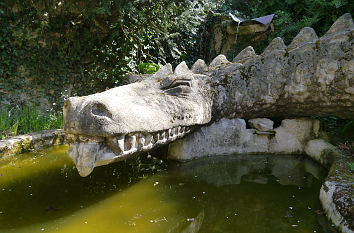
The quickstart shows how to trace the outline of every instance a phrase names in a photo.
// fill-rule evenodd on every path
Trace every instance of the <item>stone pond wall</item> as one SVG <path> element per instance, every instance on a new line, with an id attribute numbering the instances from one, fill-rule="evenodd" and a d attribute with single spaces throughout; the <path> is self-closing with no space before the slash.
<path id="1" fill-rule="evenodd" d="M 65 143 L 65 133 L 61 128 L 56 130 L 49 130 L 22 135 L 9 138 L 4 140 L 0 140 L 0 160 L 3 156 L 19 154 L 28 151 L 56 145 L 60 145 Z"/>
<path id="2" fill-rule="evenodd" d="M 323 165 L 329 167 L 333 160 L 333 153 L 336 153 L 336 148 L 320 138 L 320 129 L 319 120 L 307 118 L 293 119 L 284 119 L 279 127 L 273 128 L 273 123 L 270 119 L 262 118 L 253 119 L 248 121 L 251 128 L 247 128 L 245 119 L 228 119 L 224 118 L 208 126 L 204 126 L 181 140 L 177 140 L 169 145 L 168 158 L 176 160 L 188 160 L 196 158 L 218 154 L 306 154 Z"/>

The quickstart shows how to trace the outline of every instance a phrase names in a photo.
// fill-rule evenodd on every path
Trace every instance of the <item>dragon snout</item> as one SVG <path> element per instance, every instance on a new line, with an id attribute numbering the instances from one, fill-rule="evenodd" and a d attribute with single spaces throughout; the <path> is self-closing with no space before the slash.
<path id="1" fill-rule="evenodd" d="M 113 111 L 111 110 L 110 106 L 103 101 L 98 100 L 94 100 L 88 99 L 84 97 L 71 97 L 64 103 L 64 107 L 63 111 L 64 115 L 64 129 L 67 133 L 80 134 L 91 135 L 95 135 L 95 133 L 104 134 L 105 132 L 104 127 L 112 122 Z"/>

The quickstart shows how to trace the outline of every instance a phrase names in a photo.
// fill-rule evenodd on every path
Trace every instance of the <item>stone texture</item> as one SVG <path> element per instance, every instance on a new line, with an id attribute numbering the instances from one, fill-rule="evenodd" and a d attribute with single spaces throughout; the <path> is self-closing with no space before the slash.
<path id="1" fill-rule="evenodd" d="M 354 186 L 353 188 L 354 180 L 354 173 L 350 171 L 348 164 L 354 161 L 348 157 L 344 157 L 337 159 L 331 168 L 328 176 L 322 186 L 320 192 L 320 200 L 322 204 L 323 208 L 326 213 L 328 218 L 333 222 L 333 224 L 339 228 L 341 232 L 350 233 L 354 233 Z"/>
<path id="2" fill-rule="evenodd" d="M 226 55 L 219 54 L 221 55 L 219 55 L 213 59 L 211 63 L 209 65 L 209 69 L 212 70 L 218 69 L 225 66 L 230 63 L 225 56 Z"/>
<path id="3" fill-rule="evenodd" d="M 249 46 L 244 49 L 234 58 L 232 62 L 244 62 L 245 60 L 250 58 L 256 56 L 256 54 L 252 46 Z"/>
<path id="4" fill-rule="evenodd" d="M 155 78 L 154 76 L 143 81 L 111 89 L 104 92 L 82 97 L 71 97 L 64 105 L 64 129 L 66 133 L 102 137 L 120 134 L 126 134 L 134 132 L 154 132 L 171 129 L 178 126 L 188 126 L 209 123 L 211 116 L 211 95 L 210 88 L 200 76 L 203 75 L 193 75 L 188 68 L 185 63 L 181 63 L 176 69 L 176 74 L 168 76 L 163 79 Z"/>
<path id="5" fill-rule="evenodd" d="M 3 156 L 19 154 L 29 150 L 38 149 L 51 146 L 56 145 L 64 144 L 65 140 L 65 134 L 63 130 L 59 129 L 57 130 L 49 130 L 23 135 L 12 137 L 4 140 L 0 140 L 0 158 Z"/>
<path id="6" fill-rule="evenodd" d="M 174 75 L 180 75 L 182 76 L 188 73 L 192 73 L 191 72 L 186 63 L 185 62 L 184 60 L 183 62 L 182 62 L 178 65 L 177 66 L 175 69 L 174 73 L 176 74 Z"/>
<path id="7" fill-rule="evenodd" d="M 192 72 L 196 74 L 200 74 L 206 72 L 208 70 L 208 66 L 206 64 L 204 60 L 200 59 L 198 59 L 193 65 L 191 71 L 192 69 Z"/>
<path id="8" fill-rule="evenodd" d="M 313 159 L 321 164 L 326 167 L 329 168 L 332 164 L 335 159 L 339 154 L 339 153 L 336 148 L 331 144 L 327 142 L 322 139 L 313 139 L 315 140 L 310 140 L 307 144 L 305 148 L 305 153 Z"/>
<path id="9" fill-rule="evenodd" d="M 317 41 L 318 39 L 318 37 L 316 33 L 313 28 L 308 27 L 304 27 L 293 40 L 288 47 L 289 49 L 293 49 L 294 48 L 299 47 L 307 43 L 313 43 Z"/>
<path id="10" fill-rule="evenodd" d="M 274 38 L 261 55 L 265 56 L 273 52 L 274 51 L 281 50 L 285 50 L 287 48 L 282 38 L 279 37 L 275 37 L 277 38 Z"/>
<path id="11" fill-rule="evenodd" d="M 281 126 L 274 129 L 275 133 L 275 136 L 271 138 L 269 147 L 269 151 L 274 153 L 289 154 L 299 154 L 304 152 L 304 147 L 306 144 L 306 142 L 319 136 L 319 121 L 314 119 L 304 118 L 299 119 L 286 119 L 282 121 Z"/>
<path id="12" fill-rule="evenodd" d="M 248 123 L 250 124 L 250 126 L 258 130 L 263 131 L 272 131 L 273 129 L 274 122 L 272 120 L 265 118 L 257 118 L 249 120 L 248 119 Z"/>
<path id="13" fill-rule="evenodd" d="M 259 153 L 270 154 L 302 154 L 307 141 L 318 137 L 319 124 L 318 120 L 312 119 L 289 119 L 283 120 L 281 126 L 274 129 L 275 135 L 259 132 L 254 129 L 247 129 L 244 119 L 226 119 L 224 118 L 208 126 L 203 126 L 192 134 L 169 145 L 168 158 L 176 160 L 189 160 L 207 156 L 225 154 L 255 154 Z"/>

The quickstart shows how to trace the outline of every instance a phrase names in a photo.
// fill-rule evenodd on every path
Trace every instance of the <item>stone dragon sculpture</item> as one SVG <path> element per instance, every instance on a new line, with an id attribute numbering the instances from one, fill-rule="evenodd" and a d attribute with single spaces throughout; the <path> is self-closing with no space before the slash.
<path id="1" fill-rule="evenodd" d="M 64 129 L 67 135 L 67 140 L 71 147 L 68 152 L 75 163 L 81 176 L 88 176 L 95 167 L 125 159 L 142 151 L 147 151 L 185 136 L 198 126 L 216 121 L 222 118 L 245 118 L 287 116 L 294 117 L 317 115 L 329 115 L 347 118 L 354 118 L 354 66 L 353 53 L 354 25 L 350 14 L 345 14 L 336 21 L 324 36 L 318 38 L 313 28 L 303 28 L 287 47 L 281 38 L 275 38 L 261 55 L 256 55 L 252 47 L 247 47 L 236 56 L 231 63 L 222 55 L 217 56 L 208 67 L 203 60 L 198 60 L 190 70 L 184 62 L 178 65 L 173 72 L 170 64 L 166 65 L 153 75 L 134 75 L 136 82 L 108 90 L 104 92 L 82 97 L 71 97 L 64 103 Z"/>

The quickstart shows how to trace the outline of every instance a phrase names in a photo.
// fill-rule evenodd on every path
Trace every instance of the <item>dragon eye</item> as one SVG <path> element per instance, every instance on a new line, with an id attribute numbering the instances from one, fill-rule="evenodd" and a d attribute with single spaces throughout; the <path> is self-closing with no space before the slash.
<path id="1" fill-rule="evenodd" d="M 191 86 L 191 80 L 187 79 L 175 79 L 177 80 L 173 80 L 171 84 L 169 85 L 168 89 L 173 88 L 180 86 L 192 87 Z"/>
<path id="2" fill-rule="evenodd" d="M 191 81 L 193 80 L 186 78 L 179 78 L 177 79 L 168 79 L 161 85 L 161 89 L 164 90 L 164 94 L 181 97 L 186 97 L 190 92 L 191 94 L 191 88 L 192 84 Z"/>

